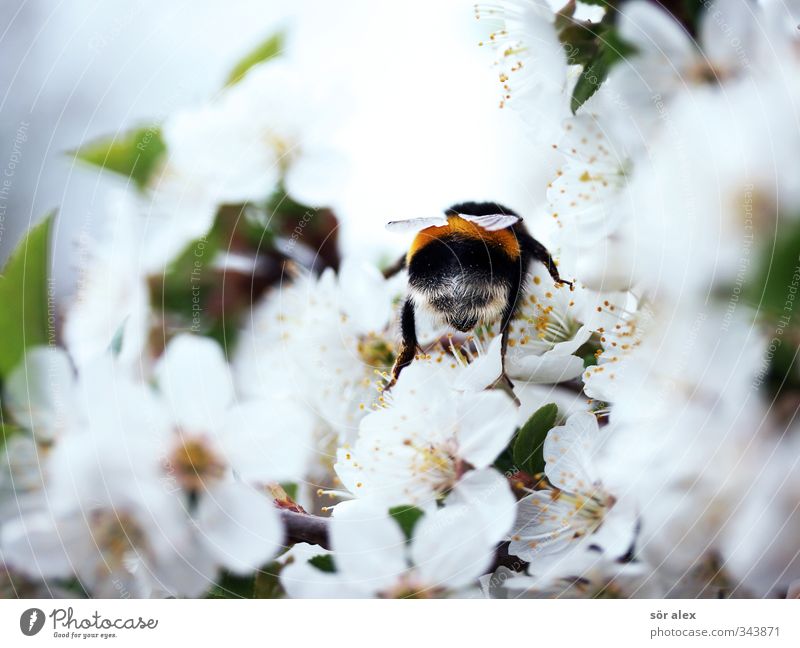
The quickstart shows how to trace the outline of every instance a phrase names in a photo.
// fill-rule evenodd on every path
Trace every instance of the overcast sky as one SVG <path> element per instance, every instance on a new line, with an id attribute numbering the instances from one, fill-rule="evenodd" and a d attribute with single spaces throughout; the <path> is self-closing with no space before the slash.
<path id="1" fill-rule="evenodd" d="M 78 234 L 97 232 L 110 180 L 98 181 L 98 174 L 73 165 L 65 152 L 91 139 L 163 117 L 176 108 L 198 102 L 219 87 L 232 63 L 275 29 L 275 15 L 268 0 L 227 2 L 218 0 L 138 0 L 127 4 L 98 0 L 3 0 L 0 22 L 0 173 L 11 182 L 0 198 L 0 259 L 5 259 L 25 230 L 48 210 L 61 207 L 55 243 L 56 266 L 61 268 L 59 284 L 69 280 L 69 263 L 62 263 Z"/>

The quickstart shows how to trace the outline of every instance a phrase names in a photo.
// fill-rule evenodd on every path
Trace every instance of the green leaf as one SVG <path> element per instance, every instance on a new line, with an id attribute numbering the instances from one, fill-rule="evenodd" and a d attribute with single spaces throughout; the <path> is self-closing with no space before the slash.
<path id="1" fill-rule="evenodd" d="M 178 257 L 172 261 L 161 276 L 151 280 L 151 301 L 154 308 L 159 308 L 173 316 L 173 325 L 185 330 L 204 335 L 209 335 L 216 325 L 217 317 L 214 307 L 216 297 L 220 290 L 220 278 L 213 270 L 214 260 L 220 249 L 221 243 L 218 233 L 213 229 L 205 237 L 201 237 L 190 243 Z"/>
<path id="2" fill-rule="evenodd" d="M 600 342 L 599 335 L 594 334 L 591 338 L 574 352 L 575 356 L 582 358 L 584 367 L 592 366 L 597 364 L 597 358 L 598 352 L 602 351 L 602 347 Z"/>
<path id="3" fill-rule="evenodd" d="M 415 525 L 424 514 L 422 510 L 412 506 L 407 506 L 401 505 L 389 509 L 389 513 L 395 520 L 401 528 L 407 540 L 411 539 Z"/>
<path id="4" fill-rule="evenodd" d="M 516 464 L 520 469 L 531 475 L 539 473 L 544 470 L 545 463 L 543 455 L 543 445 L 548 432 L 554 427 L 558 413 L 558 409 L 556 403 L 550 403 L 538 409 L 518 431 L 513 447 L 513 457 Z"/>
<path id="5" fill-rule="evenodd" d="M 513 459 L 513 456 L 510 447 L 506 447 L 495 460 L 493 464 L 497 470 L 506 475 L 514 474 L 518 468 Z"/>
<path id="6" fill-rule="evenodd" d="M 50 231 L 54 214 L 50 214 L 44 220 L 29 231 L 11 255 L 0 277 L 0 379 L 4 378 L 22 359 L 28 347 L 47 344 L 56 334 L 51 325 L 48 298 L 48 266 Z"/>
<path id="7" fill-rule="evenodd" d="M 704 10 L 709 5 L 703 0 L 682 0 L 678 6 L 671 9 L 671 13 L 690 29 L 690 33 L 696 33 Z"/>
<path id="8" fill-rule="evenodd" d="M 280 484 L 284 491 L 291 500 L 296 501 L 298 497 L 299 488 L 297 483 L 287 483 Z"/>
<path id="9" fill-rule="evenodd" d="M 206 598 L 241 599 L 243 598 L 248 599 L 253 597 L 255 576 L 248 576 L 244 577 L 235 575 L 228 572 L 224 572 L 218 583 L 212 588 L 206 596 Z"/>
<path id="10" fill-rule="evenodd" d="M 226 82 L 226 86 L 230 86 L 235 84 L 241 80 L 251 68 L 258 64 L 266 61 L 279 55 L 283 48 L 285 39 L 283 32 L 278 32 L 270 37 L 254 49 L 238 62 L 231 71 Z"/>
<path id="11" fill-rule="evenodd" d="M 336 570 L 332 555 L 328 554 L 323 555 L 318 555 L 313 557 L 308 561 L 310 565 L 323 572 L 330 573 L 334 573 Z"/>
<path id="12" fill-rule="evenodd" d="M 0 420 L 0 450 L 2 450 L 5 446 L 6 441 L 12 436 L 25 433 L 24 429 L 14 424 L 6 422 L 5 420 Z M 0 413 L 0 418 L 4 418 Z"/>
<path id="13" fill-rule="evenodd" d="M 571 107 L 573 114 L 598 90 L 610 71 L 619 62 L 634 53 L 636 49 L 621 39 L 615 27 L 608 23 L 601 23 L 590 28 L 595 35 L 595 42 L 596 50 L 592 53 L 591 49 L 584 44 L 579 44 L 577 48 L 580 54 L 577 58 L 585 62 L 585 66 L 575 86 L 571 99 Z"/>
<path id="14" fill-rule="evenodd" d="M 282 569 L 282 565 L 277 562 L 272 563 L 258 571 L 255 576 L 253 594 L 253 598 L 266 599 L 273 599 L 284 598 L 284 591 L 280 583 L 279 573 Z"/>
<path id="15" fill-rule="evenodd" d="M 114 357 L 118 357 L 122 349 L 124 338 L 124 331 L 128 320 L 127 316 L 116 331 L 109 345 L 108 349 Z"/>
<path id="16" fill-rule="evenodd" d="M 572 22 L 559 31 L 559 38 L 562 43 L 570 65 L 585 65 L 590 63 L 597 57 L 599 50 L 599 45 L 597 41 L 597 35 L 594 30 L 594 26 L 582 23 Z"/>
<path id="17" fill-rule="evenodd" d="M 159 126 L 144 127 L 125 133 L 91 142 L 73 153 L 76 158 L 84 162 L 121 175 L 132 180 L 139 189 L 144 189 L 152 178 L 159 166 L 167 149 Z"/>
<path id="18" fill-rule="evenodd" d="M 758 245 L 758 261 L 750 272 L 743 276 L 742 294 L 746 303 L 757 309 L 765 330 L 770 334 L 769 350 L 765 356 L 766 370 L 762 377 L 764 386 L 770 398 L 800 390 L 799 362 L 797 355 L 797 348 L 800 337 L 800 318 L 797 311 L 800 307 L 800 223 L 795 215 L 778 214 L 777 231 L 770 231 Z M 732 285 L 719 293 L 718 299 L 729 300 L 737 286 Z"/>
<path id="19" fill-rule="evenodd" d="M 795 310 L 800 307 L 800 290 L 798 286 L 800 282 L 800 225 L 795 218 L 779 218 L 777 231 L 773 240 L 770 236 L 769 245 L 774 244 L 774 249 L 764 245 L 760 251 L 762 261 L 757 273 L 756 280 L 749 285 L 747 291 L 750 301 L 773 314 L 791 318 Z"/>

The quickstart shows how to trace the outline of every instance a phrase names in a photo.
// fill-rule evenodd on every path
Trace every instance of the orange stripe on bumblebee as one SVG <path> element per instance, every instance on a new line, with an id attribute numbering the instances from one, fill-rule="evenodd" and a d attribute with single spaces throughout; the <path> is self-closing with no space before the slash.
<path id="1" fill-rule="evenodd" d="M 448 224 L 443 226 L 435 226 L 426 228 L 418 232 L 411 245 L 406 258 L 407 265 L 418 251 L 433 241 L 450 236 L 456 236 L 464 238 L 482 240 L 503 250 L 513 259 L 519 258 L 521 253 L 520 244 L 514 232 L 509 228 L 493 231 L 489 231 L 472 222 L 466 220 L 457 216 L 451 215 L 447 216 Z"/>

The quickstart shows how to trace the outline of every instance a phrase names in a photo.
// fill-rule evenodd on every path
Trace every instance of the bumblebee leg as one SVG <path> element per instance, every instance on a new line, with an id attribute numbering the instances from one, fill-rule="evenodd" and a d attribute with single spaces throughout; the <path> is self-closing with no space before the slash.
<path id="1" fill-rule="evenodd" d="M 383 276 L 387 279 L 399 273 L 405 267 L 406 263 L 406 256 L 405 254 L 394 262 L 383 271 Z"/>
<path id="2" fill-rule="evenodd" d="M 499 382 L 505 382 L 508 387 L 513 390 L 514 384 L 508 376 L 506 372 L 506 356 L 511 326 L 511 322 L 517 310 L 522 290 L 522 280 L 523 272 L 518 276 L 514 277 L 509 292 L 509 299 L 502 316 L 501 321 L 501 362 L 502 372 Z"/>
<path id="3" fill-rule="evenodd" d="M 573 282 L 561 279 L 556 265 L 547 249 L 538 241 L 530 236 L 526 244 L 532 257 L 540 262 L 545 266 L 553 280 L 557 283 L 562 284 L 566 284 L 572 287 Z"/>
<path id="4" fill-rule="evenodd" d="M 501 362 L 502 372 L 500 377 L 497 382 L 503 382 L 509 389 L 513 390 L 514 384 L 511 380 L 506 372 L 505 365 L 506 353 L 508 344 L 509 331 L 507 325 L 503 330 L 501 336 Z"/>
<path id="5" fill-rule="evenodd" d="M 410 298 L 407 298 L 404 304 L 401 315 L 401 327 L 402 341 L 400 349 L 391 372 L 392 378 L 386 389 L 390 389 L 396 382 L 402 370 L 412 362 L 416 354 L 418 344 L 416 334 L 414 305 Z"/>

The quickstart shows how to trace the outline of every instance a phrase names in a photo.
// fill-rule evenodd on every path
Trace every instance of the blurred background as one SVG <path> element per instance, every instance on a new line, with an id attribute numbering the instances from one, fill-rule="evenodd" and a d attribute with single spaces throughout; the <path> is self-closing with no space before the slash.
<path id="1" fill-rule="evenodd" d="M 469 199 L 501 200 L 526 213 L 541 201 L 546 178 L 546 160 L 526 143 L 521 125 L 513 112 L 499 109 L 500 89 L 489 51 L 476 45 L 491 28 L 475 19 L 471 0 L 369 3 L 357 0 L 337 4 L 316 0 L 302 2 L 182 0 L 167 3 L 148 0 L 123 5 L 95 0 L 5 0 L 0 18 L 0 144 L 0 164 L 12 185 L 0 198 L 0 259 L 4 260 L 27 228 L 50 210 L 58 208 L 53 257 L 59 300 L 68 293 L 75 274 L 76 245 L 99 232 L 110 189 L 120 180 L 73 163 L 69 151 L 98 137 L 118 133 L 142 124 L 157 123 L 178 110 L 200 104 L 220 89 L 233 64 L 277 29 L 286 29 L 301 49 L 348 93 L 355 178 L 342 240 L 345 247 L 374 258 L 403 244 L 384 235 L 383 224 L 390 214 L 411 216 Z"/>
<path id="2" fill-rule="evenodd" d="M 113 178 L 74 165 L 68 152 L 86 141 L 160 119 L 176 109 L 201 101 L 221 86 L 232 63 L 273 28 L 277 14 L 268 10 L 271 3 L 246 0 L 234 3 L 205 0 L 162 2 L 143 0 L 124 5 L 93 0 L 54 2 L 47 0 L 5 0 L 0 17 L 0 120 L 3 173 L 12 173 L 12 184 L 0 211 L 5 216 L 0 231 L 0 258 L 5 259 L 25 230 L 48 211 L 59 207 L 60 216 L 56 223 L 54 258 L 60 288 L 67 288 L 74 273 L 68 258 L 78 235 L 97 233 Z"/>

